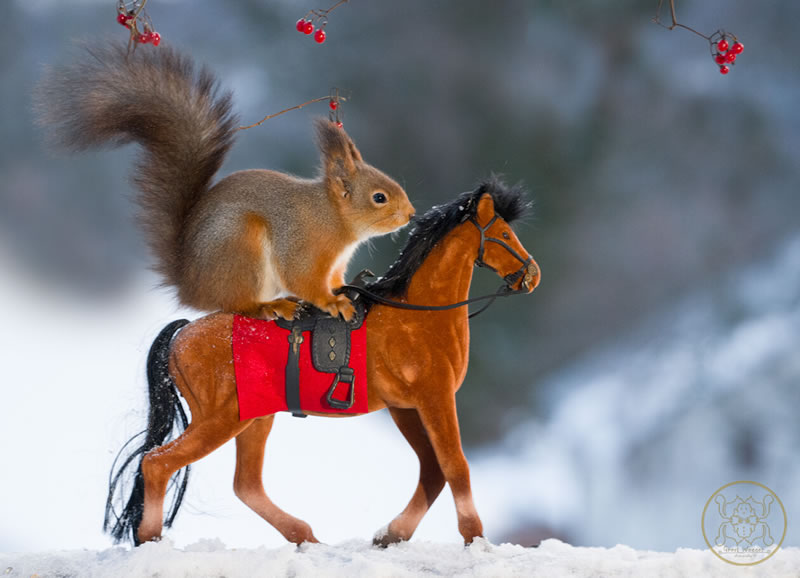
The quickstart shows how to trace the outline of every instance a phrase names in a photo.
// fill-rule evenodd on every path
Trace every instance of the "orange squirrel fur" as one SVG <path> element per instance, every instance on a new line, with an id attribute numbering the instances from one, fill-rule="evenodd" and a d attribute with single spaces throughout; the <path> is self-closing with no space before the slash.
<path id="1" fill-rule="evenodd" d="M 293 316 L 300 298 L 334 315 L 351 318 L 355 311 L 349 299 L 332 291 L 343 284 L 346 266 L 359 244 L 370 238 L 392 232 L 408 223 L 415 212 L 403 189 L 393 179 L 366 163 L 346 131 L 323 119 L 315 123 L 322 160 L 321 174 L 315 179 L 304 179 L 271 170 L 246 170 L 233 173 L 212 185 L 212 180 L 234 140 L 237 129 L 229 92 L 221 93 L 214 75 L 204 68 L 197 70 L 191 58 L 168 47 L 129 53 L 123 45 L 87 49 L 86 57 L 49 71 L 36 90 L 39 121 L 56 143 L 77 150 L 136 141 L 143 149 L 135 171 L 141 222 L 165 283 L 175 287 L 181 303 L 205 311 L 219 310 L 266 318 Z"/>

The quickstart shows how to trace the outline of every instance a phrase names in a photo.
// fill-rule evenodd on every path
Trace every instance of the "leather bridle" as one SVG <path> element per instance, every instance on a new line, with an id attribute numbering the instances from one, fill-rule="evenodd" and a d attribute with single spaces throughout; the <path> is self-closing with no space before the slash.
<path id="1" fill-rule="evenodd" d="M 486 263 L 483 259 L 486 241 L 493 242 L 501 246 L 509 252 L 515 258 L 522 263 L 521 267 L 515 272 L 503 277 L 506 287 L 511 289 L 516 282 L 524 275 L 528 273 L 528 269 L 533 260 L 530 255 L 526 260 L 513 248 L 503 240 L 493 237 L 487 237 L 486 232 L 494 223 L 498 219 L 498 215 L 495 214 L 489 222 L 482 228 L 474 216 L 469 219 L 476 227 L 481 235 L 479 248 L 475 266 L 486 268 L 496 273 L 498 272 L 496 268 Z M 530 273 L 525 286 L 532 280 L 533 273 Z"/>
<path id="2" fill-rule="evenodd" d="M 449 310 L 485 300 L 489 300 L 482 308 L 468 315 L 473 318 L 487 309 L 497 297 L 505 297 L 529 292 L 527 287 L 538 271 L 534 265 L 532 257 L 524 258 L 512 247 L 501 239 L 487 236 L 486 232 L 499 217 L 495 214 L 491 220 L 482 228 L 474 216 L 470 216 L 468 220 L 474 224 L 480 233 L 480 244 L 474 266 L 485 268 L 497 273 L 497 269 L 487 263 L 483 259 L 487 242 L 492 242 L 501 246 L 505 249 L 522 264 L 518 270 L 503 277 L 504 284 L 494 293 L 473 298 L 447 305 L 418 305 L 406 303 L 386 298 L 371 291 L 362 284 L 366 277 L 375 277 L 370 271 L 365 270 L 358 274 L 353 284 L 344 285 L 339 291 L 351 290 L 375 302 L 395 308 L 420 311 L 440 311 Z M 513 285 L 524 275 L 524 280 L 520 289 L 513 289 Z"/>

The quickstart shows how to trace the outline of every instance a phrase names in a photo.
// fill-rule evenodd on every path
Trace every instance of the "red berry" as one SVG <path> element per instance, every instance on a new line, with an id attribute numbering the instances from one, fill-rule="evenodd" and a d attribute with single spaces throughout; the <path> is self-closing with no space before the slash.
<path id="1" fill-rule="evenodd" d="M 738 54 L 742 53 L 743 49 L 743 44 L 739 42 L 736 42 L 732 45 L 731 50 L 732 52 L 738 55 Z"/>
<path id="2" fill-rule="evenodd" d="M 714 59 L 716 63 L 721 65 L 725 63 L 726 61 L 726 55 L 721 54 L 717 53 L 714 58 Z"/>
<path id="3" fill-rule="evenodd" d="M 329 103 L 329 105 L 330 109 L 335 111 L 338 107 L 338 103 L 336 100 L 332 99 L 331 99 Z"/>
<path id="4" fill-rule="evenodd" d="M 724 75 L 728 74 L 730 70 L 730 69 L 728 66 L 724 65 L 721 66 L 720 67 L 720 73 Z"/>
<path id="5" fill-rule="evenodd" d="M 341 129 L 342 127 L 343 129 L 343 123 L 341 121 L 337 121 L 336 126 Z"/>
<path id="6" fill-rule="evenodd" d="M 128 18 L 125 14 L 119 13 L 118 12 L 117 18 L 117 22 L 122 25 L 127 25 Z"/>
<path id="7" fill-rule="evenodd" d="M 310 21 L 306 21 L 304 27 L 303 32 L 307 35 L 311 34 L 314 30 L 314 26 L 312 22 Z"/>
<path id="8" fill-rule="evenodd" d="M 727 41 L 724 38 L 717 43 L 717 48 L 720 52 L 724 52 L 728 50 L 729 46 Z"/>
<path id="9" fill-rule="evenodd" d="M 305 19 L 302 18 L 297 21 L 296 26 L 296 30 L 300 32 L 304 32 L 306 23 Z"/>
<path id="10" fill-rule="evenodd" d="M 145 33 L 141 34 L 137 37 L 137 42 L 142 43 L 140 44 L 145 44 L 149 43 L 151 39 L 149 34 L 143 34 Z"/>
<path id="11" fill-rule="evenodd" d="M 321 44 L 321 43 L 325 42 L 326 36 L 326 32 L 322 29 L 318 29 L 314 37 L 316 42 Z"/>
<path id="12" fill-rule="evenodd" d="M 736 54 L 732 51 L 728 51 L 725 56 L 725 60 L 729 63 L 733 63 L 736 59 Z"/>
<path id="13" fill-rule="evenodd" d="M 152 32 L 150 35 L 150 41 L 154 46 L 158 46 L 160 44 L 161 38 L 160 34 L 156 32 Z"/>

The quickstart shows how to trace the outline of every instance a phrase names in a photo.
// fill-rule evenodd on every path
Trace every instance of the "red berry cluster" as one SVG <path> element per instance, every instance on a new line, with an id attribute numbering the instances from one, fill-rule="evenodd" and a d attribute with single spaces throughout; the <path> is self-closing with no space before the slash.
<path id="1" fill-rule="evenodd" d="M 324 29 L 328 22 L 328 15 L 334 10 L 350 0 L 339 0 L 328 9 L 318 9 L 310 10 L 304 17 L 297 21 L 296 26 L 296 30 L 306 35 L 314 34 L 314 38 L 317 43 L 323 43 L 326 39 L 326 33 Z M 316 32 L 314 33 L 315 28 L 316 26 Z"/>
<path id="2" fill-rule="evenodd" d="M 296 29 L 304 34 L 309 35 L 313 33 L 315 29 L 314 23 L 312 19 L 301 18 L 296 24 Z M 324 20 L 314 34 L 314 38 L 317 43 L 323 43 L 326 39 L 326 34 L 324 28 L 327 24 L 327 20 Z"/>
<path id="3" fill-rule="evenodd" d="M 150 31 L 152 32 L 140 34 L 137 38 L 137 42 L 144 44 L 151 43 L 155 46 L 159 45 L 161 40 L 161 36 L 158 32 Z"/>
<path id="4" fill-rule="evenodd" d="M 144 3 L 138 4 L 134 1 L 132 10 L 125 6 L 125 2 L 120 0 L 118 7 L 118 13 L 116 19 L 118 23 L 124 26 L 130 31 L 131 41 L 138 44 L 152 44 L 157 47 L 161 41 L 161 35 L 153 29 L 152 23 L 143 10 Z"/>
<path id="5" fill-rule="evenodd" d="M 735 36 L 731 36 L 732 43 L 728 42 L 729 35 L 724 32 L 719 32 L 714 36 L 719 36 L 716 42 L 713 35 L 710 41 L 712 50 L 712 55 L 716 64 L 719 65 L 719 70 L 721 74 L 725 75 L 729 73 L 730 69 L 729 65 L 734 65 L 738 55 L 742 53 L 744 48 L 742 43 L 738 42 Z"/>

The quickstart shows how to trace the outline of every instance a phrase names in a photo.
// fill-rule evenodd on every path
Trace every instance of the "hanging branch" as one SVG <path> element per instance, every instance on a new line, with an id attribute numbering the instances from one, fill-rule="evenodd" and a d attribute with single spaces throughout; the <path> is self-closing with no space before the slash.
<path id="1" fill-rule="evenodd" d="M 657 6 L 656 15 L 651 21 L 669 30 L 677 28 L 682 28 L 699 36 L 708 41 L 711 55 L 713 60 L 719 67 L 720 73 L 724 75 L 731 71 L 729 65 L 734 65 L 738 55 L 742 53 L 744 48 L 742 43 L 739 42 L 736 35 L 721 29 L 708 36 L 692 28 L 677 21 L 675 5 L 674 0 L 669 0 L 670 13 L 672 24 L 668 25 L 662 22 L 660 17 L 664 0 L 659 0 Z M 729 43 L 729 38 L 733 43 Z"/>
<path id="2" fill-rule="evenodd" d="M 661 22 L 660 17 L 661 9 L 663 4 L 663 0 L 659 0 L 656 15 L 652 20 L 655 23 L 669 30 L 672 30 L 677 27 L 685 29 L 707 40 L 711 38 L 688 26 L 677 22 L 674 0 L 669 0 L 670 9 L 670 13 L 672 21 L 672 25 L 669 26 Z"/>
<path id="3" fill-rule="evenodd" d="M 343 125 L 340 119 L 340 102 L 346 102 L 347 98 L 339 95 L 339 89 L 333 88 L 329 96 L 316 98 L 303 103 L 266 116 L 259 121 L 250 125 L 245 126 L 241 126 L 236 130 L 245 130 L 259 126 L 266 121 L 291 111 L 300 109 L 311 104 L 327 100 L 329 101 L 330 117 L 331 122 L 335 122 L 340 129 Z"/>

